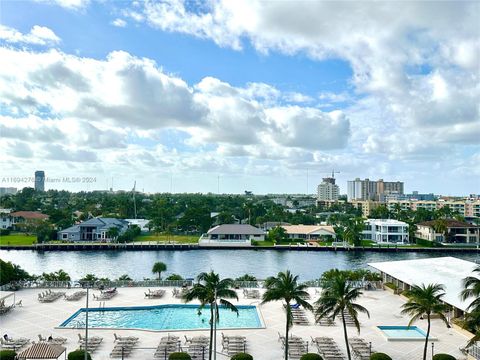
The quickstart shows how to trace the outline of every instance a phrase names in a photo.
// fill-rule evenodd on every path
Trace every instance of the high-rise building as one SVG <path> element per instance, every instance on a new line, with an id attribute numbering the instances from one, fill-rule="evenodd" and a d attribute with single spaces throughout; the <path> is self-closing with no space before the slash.
<path id="1" fill-rule="evenodd" d="M 45 191 L 45 172 L 43 171 L 37 171 L 36 170 L 35 175 L 34 187 L 36 191 Z"/>
<path id="2" fill-rule="evenodd" d="M 322 183 L 318 185 L 317 190 L 317 200 L 320 201 L 334 201 L 338 200 L 339 196 L 339 186 L 335 184 L 335 178 L 333 177 L 326 177 L 325 179 L 324 177 Z"/>
<path id="3" fill-rule="evenodd" d="M 355 200 L 363 201 L 367 200 L 380 201 L 385 201 L 385 196 L 393 194 L 404 194 L 404 182 L 386 182 L 382 179 L 375 181 L 369 180 L 367 177 L 364 181 L 359 178 L 356 178 L 355 180 L 347 182 L 347 201 L 357 201 Z"/>

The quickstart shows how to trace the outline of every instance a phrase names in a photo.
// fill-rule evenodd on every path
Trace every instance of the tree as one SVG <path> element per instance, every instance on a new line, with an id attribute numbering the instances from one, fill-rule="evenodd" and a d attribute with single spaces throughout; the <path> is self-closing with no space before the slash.
<path id="1" fill-rule="evenodd" d="M 8 284 L 12 282 L 19 281 L 28 280 L 32 278 L 29 274 L 18 265 L 14 264 L 10 262 L 6 262 L 0 259 L 0 285 Z"/>
<path id="2" fill-rule="evenodd" d="M 119 229 L 115 226 L 113 226 L 109 228 L 106 234 L 107 238 L 109 238 L 115 241 L 119 235 Z"/>
<path id="3" fill-rule="evenodd" d="M 128 274 L 125 274 L 121 275 L 118 279 L 118 281 L 132 281 L 132 279 Z"/>
<path id="4" fill-rule="evenodd" d="M 332 277 L 329 282 L 325 282 L 320 298 L 316 302 L 317 308 L 315 312 L 316 321 L 326 318 L 334 319 L 341 316 L 342 321 L 347 352 L 348 360 L 351 360 L 351 356 L 348 339 L 347 329 L 346 325 L 345 314 L 348 313 L 353 320 L 357 329 L 358 333 L 360 333 L 360 324 L 358 318 L 359 313 L 364 313 L 369 317 L 368 309 L 354 302 L 362 295 L 361 288 L 353 287 L 342 273 L 338 273 L 338 275 Z"/>
<path id="5" fill-rule="evenodd" d="M 431 316 L 436 315 L 448 326 L 448 321 L 443 313 L 449 309 L 442 301 L 443 296 L 445 295 L 444 286 L 439 284 L 431 284 L 427 285 L 422 284 L 421 286 L 415 285 L 404 294 L 410 299 L 402 307 L 402 314 L 406 314 L 412 316 L 411 320 L 409 322 L 408 326 L 411 326 L 414 322 L 420 318 L 427 317 L 427 332 L 425 340 L 423 356 L 423 360 L 426 360 L 427 356 L 427 349 L 431 326 Z"/>
<path id="6" fill-rule="evenodd" d="M 153 265 L 152 269 L 152 273 L 158 273 L 158 278 L 160 281 L 161 277 L 161 273 L 167 270 L 167 266 L 165 263 L 161 262 L 157 262 Z"/>
<path id="7" fill-rule="evenodd" d="M 214 315 L 217 322 L 219 321 L 219 313 L 218 302 L 224 307 L 238 314 L 238 309 L 230 302 L 226 299 L 238 299 L 237 293 L 233 290 L 234 282 L 231 278 L 220 279 L 219 275 L 212 271 L 208 273 L 203 272 L 197 276 L 197 282 L 184 296 L 183 299 L 186 302 L 190 302 L 194 300 L 199 300 L 200 302 L 199 312 L 208 305 L 210 309 L 210 335 L 209 356 L 209 360 L 212 360 L 212 352 L 214 321 Z"/>
<path id="8" fill-rule="evenodd" d="M 41 275 L 41 279 L 43 279 L 45 281 L 70 281 L 71 279 L 70 275 L 67 273 L 62 269 L 61 269 L 56 272 L 48 273 L 44 273 Z"/>
<path id="9" fill-rule="evenodd" d="M 269 231 L 267 237 L 268 240 L 273 242 L 276 244 L 278 244 L 288 239 L 286 231 L 283 227 L 277 226 L 276 226 Z"/>
<path id="10" fill-rule="evenodd" d="M 466 320 L 470 328 L 476 335 L 469 341 L 469 345 L 473 345 L 475 342 L 480 341 L 480 278 L 473 276 L 467 276 L 463 281 L 463 288 L 461 295 L 461 299 L 465 301 L 473 297 L 473 300 L 467 308 L 470 312 L 466 314 Z M 480 276 L 480 266 L 478 266 L 473 270 L 473 274 L 477 272 Z"/>
<path id="11" fill-rule="evenodd" d="M 262 304 L 274 301 L 285 301 L 286 317 L 285 344 L 285 360 L 288 360 L 288 337 L 290 328 L 293 324 L 293 318 L 291 310 L 291 302 L 294 301 L 306 309 L 313 310 L 311 304 L 307 301 L 310 297 L 307 291 L 307 285 L 298 283 L 298 275 L 294 276 L 288 270 L 285 272 L 279 272 L 276 277 L 270 277 L 266 279 L 265 284 L 266 289 L 262 299 Z"/>
<path id="12" fill-rule="evenodd" d="M 447 241 L 448 233 L 448 225 L 446 220 L 442 218 L 439 218 L 434 221 L 433 227 L 435 231 L 435 232 L 443 234 L 444 238 L 444 241 Z"/>
<path id="13" fill-rule="evenodd" d="M 343 236 L 345 241 L 347 241 L 355 246 L 361 246 L 362 232 L 365 228 L 365 223 L 363 219 L 364 218 L 358 218 L 358 217 L 349 220 L 346 225 Z"/>

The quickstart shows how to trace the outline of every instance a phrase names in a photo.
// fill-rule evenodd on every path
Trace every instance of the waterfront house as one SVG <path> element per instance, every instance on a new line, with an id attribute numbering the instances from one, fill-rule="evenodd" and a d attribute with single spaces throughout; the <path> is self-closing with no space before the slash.
<path id="1" fill-rule="evenodd" d="M 417 224 L 416 237 L 427 241 L 444 243 L 465 244 L 480 244 L 480 227 L 472 224 L 451 219 L 444 220 L 437 220 L 422 222 Z M 445 227 L 445 231 L 440 229 L 440 225 L 442 222 Z"/>
<path id="2" fill-rule="evenodd" d="M 287 235 L 289 239 L 294 240 L 314 241 L 319 240 L 329 240 L 334 241 L 336 238 L 336 234 L 332 226 L 322 225 L 286 225 L 280 226 L 285 230 Z"/>
<path id="3" fill-rule="evenodd" d="M 248 224 L 222 224 L 224 225 L 219 225 L 212 228 L 205 234 L 203 234 L 199 240 L 199 246 L 250 246 L 252 240 L 257 241 L 263 241 L 265 238 L 265 232 L 258 228 Z"/>
<path id="4" fill-rule="evenodd" d="M 390 219 L 367 219 L 365 224 L 365 228 L 362 233 L 363 239 L 366 240 L 371 240 L 377 243 L 393 243 L 395 244 L 400 243 L 404 244 L 409 242 L 409 227 L 407 223 L 401 221 Z"/>
<path id="5" fill-rule="evenodd" d="M 128 228 L 128 223 L 126 220 L 113 218 L 105 218 L 99 217 L 87 220 L 81 223 L 62 230 L 57 232 L 59 240 L 74 242 L 83 241 L 98 241 L 107 242 L 113 240 L 108 231 L 113 228 L 118 228 L 118 235 L 122 235 Z"/>
<path id="6" fill-rule="evenodd" d="M 281 226 L 288 226 L 292 224 L 286 222 L 282 222 L 270 221 L 256 226 L 263 230 L 267 232 L 276 227 Z"/>
<path id="7" fill-rule="evenodd" d="M 124 220 L 128 223 L 128 227 L 137 226 L 139 227 L 141 232 L 145 232 L 149 231 L 149 223 L 150 221 L 146 219 L 126 219 Z"/>
<path id="8" fill-rule="evenodd" d="M 12 212 L 8 214 L 2 214 L 2 228 L 8 229 L 19 230 L 23 228 L 28 227 L 28 225 L 48 220 L 49 216 L 40 212 L 34 211 L 15 211 L 17 212 Z"/>

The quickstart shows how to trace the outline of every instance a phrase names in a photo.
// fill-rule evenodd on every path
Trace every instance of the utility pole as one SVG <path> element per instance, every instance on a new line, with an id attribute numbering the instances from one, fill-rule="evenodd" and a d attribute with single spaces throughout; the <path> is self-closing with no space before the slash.
<path id="1" fill-rule="evenodd" d="M 88 321 L 89 301 L 89 284 L 87 281 L 87 287 L 86 292 L 87 290 L 86 300 L 86 304 L 85 331 L 85 342 L 84 356 L 84 360 L 88 360 Z"/>
<path id="2" fill-rule="evenodd" d="M 134 218 L 137 219 L 137 215 L 136 202 L 135 196 L 136 190 L 136 180 L 134 181 L 133 194 L 134 211 Z"/>
<path id="3" fill-rule="evenodd" d="M 213 350 L 214 354 L 213 358 L 216 360 L 216 335 L 217 327 L 216 329 L 217 319 L 217 290 L 215 287 L 214 296 L 214 337 L 213 344 L 214 348 Z"/>

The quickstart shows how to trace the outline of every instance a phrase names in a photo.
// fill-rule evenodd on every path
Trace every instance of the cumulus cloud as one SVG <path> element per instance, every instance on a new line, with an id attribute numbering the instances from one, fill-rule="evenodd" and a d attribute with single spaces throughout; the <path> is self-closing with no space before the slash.
<path id="1" fill-rule="evenodd" d="M 122 27 L 120 28 L 126 27 L 127 23 L 126 21 L 120 18 L 117 18 L 111 22 L 111 25 L 118 27 Z"/>
<path id="2" fill-rule="evenodd" d="M 35 0 L 36 2 L 45 3 L 62 7 L 66 9 L 73 10 L 81 10 L 85 8 L 89 5 L 91 1 L 89 0 Z"/>
<path id="3" fill-rule="evenodd" d="M 61 40 L 50 28 L 36 25 L 32 27 L 29 33 L 23 33 L 13 28 L 4 25 L 0 25 L 0 39 L 8 43 L 20 43 L 38 45 L 53 45 L 58 44 Z"/>

